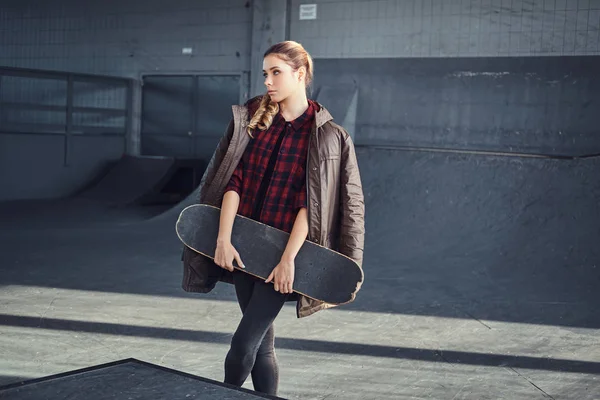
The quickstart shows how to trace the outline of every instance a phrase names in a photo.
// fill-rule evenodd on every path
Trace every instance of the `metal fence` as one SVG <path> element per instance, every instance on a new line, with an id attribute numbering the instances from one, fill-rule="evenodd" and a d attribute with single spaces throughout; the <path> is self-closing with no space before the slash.
<path id="1" fill-rule="evenodd" d="M 65 149 L 65 164 L 69 163 L 69 142 L 74 135 L 96 136 L 122 136 L 125 142 L 131 133 L 133 124 L 133 97 L 134 79 L 64 72 L 0 67 L 0 134 L 13 134 L 58 135 L 64 137 Z"/>

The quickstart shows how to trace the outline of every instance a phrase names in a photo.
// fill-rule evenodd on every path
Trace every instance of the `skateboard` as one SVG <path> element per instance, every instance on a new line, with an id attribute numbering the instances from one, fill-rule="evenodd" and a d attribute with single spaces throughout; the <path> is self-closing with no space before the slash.
<path id="1" fill-rule="evenodd" d="M 336 305 L 352 302 L 363 280 L 363 271 L 355 261 L 340 253 L 306 240 L 295 258 L 295 270 L 293 286 L 294 292 L 313 299 Z M 231 242 L 238 252 L 246 268 L 241 268 L 234 263 L 234 268 L 265 280 L 278 264 L 291 234 L 240 215 L 236 215 L 233 226 Z M 220 220 L 220 208 L 202 204 L 187 206 L 180 214 L 176 224 L 176 233 L 184 245 L 197 252 L 214 260 Z"/>

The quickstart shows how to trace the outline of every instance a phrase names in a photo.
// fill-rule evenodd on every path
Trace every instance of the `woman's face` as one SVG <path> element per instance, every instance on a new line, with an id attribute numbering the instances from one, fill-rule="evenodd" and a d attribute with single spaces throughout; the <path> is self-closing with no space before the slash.
<path id="1" fill-rule="evenodd" d="M 263 61 L 263 70 L 264 82 L 268 93 L 272 101 L 277 102 L 281 102 L 300 89 L 304 89 L 303 68 L 297 71 L 293 71 L 292 67 L 275 55 L 272 54 L 265 57 Z"/>

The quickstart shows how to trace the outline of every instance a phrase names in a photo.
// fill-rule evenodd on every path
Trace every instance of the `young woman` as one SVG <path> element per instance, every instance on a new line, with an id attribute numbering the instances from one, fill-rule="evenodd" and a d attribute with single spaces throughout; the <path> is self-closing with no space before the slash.
<path id="1" fill-rule="evenodd" d="M 267 94 L 248 100 L 245 106 L 233 106 L 234 116 L 211 161 L 201 183 L 199 202 L 221 206 L 220 226 L 214 262 L 189 250 L 184 250 L 184 290 L 208 293 L 219 280 L 233 283 L 243 316 L 234 335 L 225 362 L 225 383 L 241 386 L 251 373 L 255 390 L 275 395 L 278 387 L 278 365 L 274 350 L 274 333 L 273 322 L 286 301 L 297 301 L 297 317 L 303 317 L 332 306 L 293 293 L 294 260 L 304 241 L 309 240 L 347 255 L 362 266 L 364 235 L 364 202 L 359 171 L 353 144 L 347 132 L 332 121 L 332 117 L 323 106 L 307 98 L 306 90 L 313 78 L 313 65 L 311 57 L 299 43 L 288 41 L 273 45 L 264 55 L 263 70 Z M 232 227 L 236 213 L 291 233 L 280 261 L 265 282 L 233 268 L 233 261 L 243 268 L 243 254 L 239 254 L 231 242 Z"/>

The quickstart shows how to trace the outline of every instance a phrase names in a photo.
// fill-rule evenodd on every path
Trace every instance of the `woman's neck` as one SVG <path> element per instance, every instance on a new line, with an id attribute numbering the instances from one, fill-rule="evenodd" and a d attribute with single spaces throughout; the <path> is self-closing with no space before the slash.
<path id="1" fill-rule="evenodd" d="M 299 117 L 305 112 L 309 105 L 307 98 L 305 93 L 299 93 L 298 95 L 289 97 L 283 101 L 279 103 L 280 111 L 281 114 L 286 121 L 292 121 Z"/>

